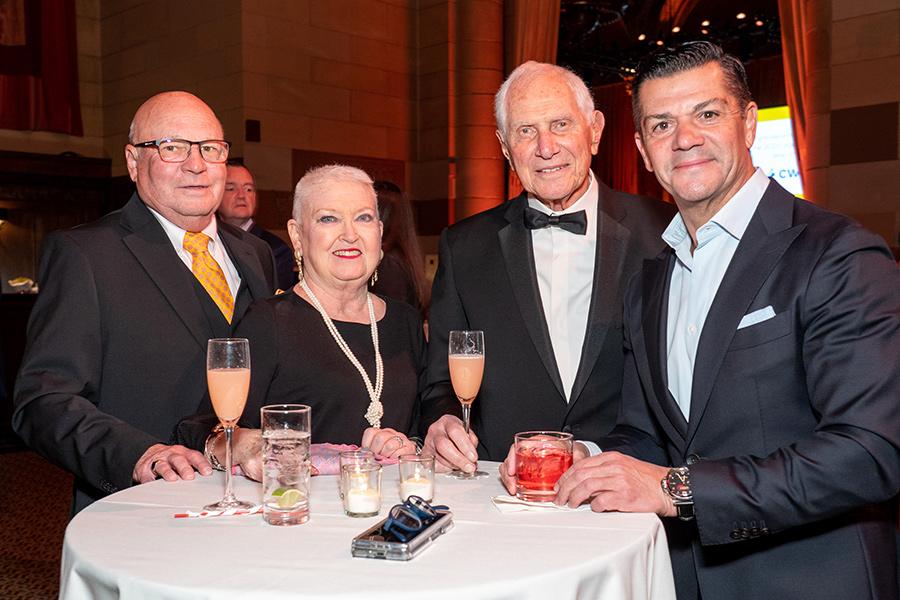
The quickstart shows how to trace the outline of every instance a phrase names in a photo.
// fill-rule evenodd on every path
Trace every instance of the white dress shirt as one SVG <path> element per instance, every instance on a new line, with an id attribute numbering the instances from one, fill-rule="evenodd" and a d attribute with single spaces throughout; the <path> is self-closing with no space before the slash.
<path id="1" fill-rule="evenodd" d="M 239 273 L 227 253 L 218 235 L 216 218 L 214 215 L 209 224 L 201 232 L 211 238 L 207 249 L 223 270 L 227 282 L 233 298 L 236 299 L 241 280 Z M 166 219 L 151 207 L 147 206 L 153 216 L 159 221 L 177 254 L 188 269 L 192 269 L 193 256 L 183 248 L 183 242 L 186 231 Z"/>
<path id="2" fill-rule="evenodd" d="M 589 188 L 577 201 L 561 212 L 554 211 L 529 194 L 528 205 L 548 215 L 564 215 L 584 210 L 587 218 L 586 235 L 579 235 L 558 227 L 548 227 L 531 231 L 537 280 L 545 317 L 548 327 L 559 373 L 567 401 L 571 401 L 571 392 L 579 366 L 585 337 L 593 286 L 597 236 L 598 185 L 591 173 Z"/>
<path id="3" fill-rule="evenodd" d="M 697 246 L 691 254 L 691 240 L 680 214 L 676 215 L 662 235 L 663 240 L 675 251 L 676 259 L 670 282 L 667 319 L 667 359 L 668 387 L 685 417 L 689 421 L 694 365 L 700 336 L 711 305 L 740 241 L 769 183 L 769 179 L 762 170 L 758 169 L 725 205 L 706 223 L 696 230 Z"/>

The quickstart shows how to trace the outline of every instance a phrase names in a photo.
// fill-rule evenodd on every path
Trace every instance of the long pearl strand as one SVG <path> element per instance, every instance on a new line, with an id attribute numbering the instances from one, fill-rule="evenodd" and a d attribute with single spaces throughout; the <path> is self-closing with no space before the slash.
<path id="1" fill-rule="evenodd" d="M 371 294 L 367 292 L 367 303 L 370 321 L 371 335 L 375 351 L 376 369 L 376 380 L 374 386 L 365 370 L 340 333 L 316 296 L 303 279 L 300 284 L 322 317 L 327 328 L 341 350 L 358 371 L 363 379 L 370 398 L 370 403 L 365 414 L 365 418 L 372 427 L 379 428 L 383 411 L 383 405 L 380 400 L 384 379 L 384 370 L 382 358 L 379 347 L 378 328 Z"/>

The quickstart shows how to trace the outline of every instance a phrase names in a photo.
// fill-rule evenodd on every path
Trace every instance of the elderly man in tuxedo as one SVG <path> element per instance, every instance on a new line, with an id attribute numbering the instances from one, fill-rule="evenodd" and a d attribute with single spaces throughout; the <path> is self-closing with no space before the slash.
<path id="1" fill-rule="evenodd" d="M 90 224 L 51 234 L 46 240 L 39 265 L 41 291 L 29 321 L 26 350 L 14 393 L 13 427 L 25 442 L 44 456 L 75 475 L 74 513 L 105 494 L 160 477 L 170 480 L 194 478 L 195 470 L 207 475 L 212 469 L 201 453 L 172 443 L 176 423 L 197 411 L 205 391 L 205 357 L 208 338 L 229 336 L 233 325 L 252 300 L 270 295 L 274 289 L 274 262 L 268 246 L 258 238 L 214 219 L 221 198 L 229 147 L 215 113 L 200 99 L 185 92 L 168 92 L 151 97 L 136 110 L 125 149 L 126 165 L 137 190 L 125 207 Z"/>
<path id="2" fill-rule="evenodd" d="M 641 65 L 634 84 L 635 140 L 647 166 L 675 199 L 679 212 L 662 236 L 669 248 L 647 262 L 629 287 L 625 301 L 626 372 L 619 422 L 611 436 L 600 442 L 605 452 L 577 462 L 560 480 L 557 502 L 574 506 L 587 501 L 595 511 L 652 511 L 665 519 L 679 599 L 897 599 L 897 498 L 900 474 L 900 273 L 883 241 L 854 222 L 790 195 L 750 162 L 757 121 L 757 108 L 750 96 L 742 63 L 708 42 L 694 42 L 650 56 Z"/>
<path id="3" fill-rule="evenodd" d="M 597 151 L 605 122 L 583 81 L 571 72 L 556 65 L 528 62 L 514 70 L 495 96 L 495 114 L 502 151 L 523 184 L 524 192 L 510 201 L 451 226 L 440 237 L 440 261 L 433 288 L 427 382 L 422 405 L 426 451 L 435 453 L 442 465 L 472 473 L 477 459 L 503 460 L 517 431 L 537 429 L 565 430 L 586 441 L 601 436 L 613 427 L 621 387 L 622 367 L 621 303 L 624 286 L 644 258 L 656 255 L 662 247 L 659 235 L 675 209 L 658 201 L 613 191 L 591 174 L 590 159 Z M 463 329 L 484 330 L 486 357 L 483 383 L 472 408 L 472 433 L 467 437 L 459 420 L 460 408 L 451 388 L 447 360 L 449 331 Z"/>

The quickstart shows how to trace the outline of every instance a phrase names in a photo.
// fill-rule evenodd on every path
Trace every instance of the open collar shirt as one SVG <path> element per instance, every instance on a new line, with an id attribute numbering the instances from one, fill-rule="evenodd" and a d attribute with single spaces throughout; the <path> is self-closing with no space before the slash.
<path id="1" fill-rule="evenodd" d="M 769 183 L 769 178 L 758 168 L 751 177 L 725 205 L 706 223 L 697 229 L 697 247 L 691 252 L 692 241 L 680 214 L 676 215 L 662 235 L 663 240 L 675 251 L 676 259 L 670 282 L 666 331 L 668 388 L 685 416 L 689 421 L 694 365 L 700 336 L 711 305 L 740 241 Z"/>

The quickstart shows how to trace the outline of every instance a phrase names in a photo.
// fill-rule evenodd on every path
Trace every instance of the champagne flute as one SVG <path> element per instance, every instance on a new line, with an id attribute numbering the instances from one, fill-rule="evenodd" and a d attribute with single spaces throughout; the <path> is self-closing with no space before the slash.
<path id="1" fill-rule="evenodd" d="M 248 395 L 250 380 L 250 361 L 249 340 L 242 338 L 217 338 L 208 340 L 207 359 L 207 379 L 210 398 L 215 412 L 225 430 L 226 437 L 225 470 L 225 495 L 219 502 L 205 506 L 204 509 L 212 511 L 236 508 L 251 508 L 254 504 L 239 500 L 234 496 L 232 485 L 232 444 L 233 430 L 244 409 Z"/>
<path id="2" fill-rule="evenodd" d="M 484 367 L 484 338 L 483 331 L 455 331 L 450 331 L 448 354 L 448 359 L 451 382 L 455 393 L 462 406 L 463 422 L 466 434 L 469 434 L 471 405 L 478 393 L 482 382 Z M 471 474 L 457 469 L 452 471 L 448 475 L 460 479 L 475 479 L 489 476 L 486 472 L 476 470 Z"/>

